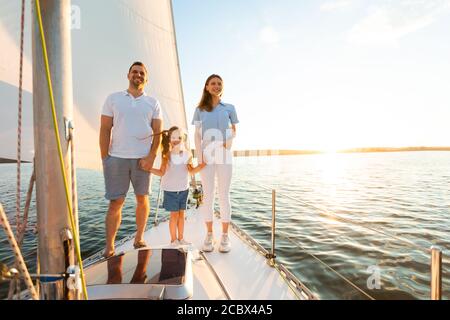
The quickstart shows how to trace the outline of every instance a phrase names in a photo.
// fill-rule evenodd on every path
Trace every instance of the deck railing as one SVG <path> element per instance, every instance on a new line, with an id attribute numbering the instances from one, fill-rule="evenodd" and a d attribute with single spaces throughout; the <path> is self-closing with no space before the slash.
<path id="1" fill-rule="evenodd" d="M 272 245 L 271 252 L 267 257 L 269 260 L 271 265 L 275 263 L 276 253 L 275 241 L 276 231 L 276 196 L 278 195 L 288 199 L 296 201 L 300 204 L 308 206 L 318 210 L 319 214 L 328 217 L 332 217 L 333 219 L 359 226 L 403 243 L 407 244 L 407 245 L 430 255 L 430 267 L 431 271 L 430 288 L 431 294 L 430 296 L 432 300 L 438 300 L 442 299 L 442 251 L 438 246 L 433 246 L 428 249 L 420 246 L 408 240 L 368 226 L 350 219 L 342 217 L 316 205 L 313 205 L 302 200 L 285 194 L 269 187 L 247 181 L 246 182 L 255 186 L 272 192 L 272 223 L 269 225 L 263 221 L 264 224 L 268 225 L 271 229 L 271 243 Z M 278 231 L 278 235 L 294 244 L 333 272 L 357 290 L 370 299 L 376 300 L 371 295 L 366 292 L 315 255 L 309 252 L 300 244 L 291 237 L 282 232 Z"/>

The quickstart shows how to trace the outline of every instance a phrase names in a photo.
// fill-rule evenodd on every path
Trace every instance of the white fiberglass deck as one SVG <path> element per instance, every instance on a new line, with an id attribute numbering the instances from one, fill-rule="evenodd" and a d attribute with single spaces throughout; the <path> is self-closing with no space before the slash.
<path id="1" fill-rule="evenodd" d="M 215 251 L 204 254 L 224 286 L 231 299 L 240 300 L 284 300 L 297 299 L 296 295 L 281 276 L 278 271 L 268 265 L 265 258 L 244 241 L 230 228 L 230 238 L 233 249 L 228 253 L 218 253 L 219 240 L 221 233 L 221 222 L 215 218 L 214 225 L 214 233 L 216 241 Z M 188 214 L 185 225 L 185 239 L 193 243 L 193 261 L 192 265 L 193 275 L 193 294 L 192 299 L 199 300 L 218 300 L 227 298 L 215 276 L 208 266 L 207 262 L 203 260 L 198 250 L 201 250 L 206 231 L 203 219 L 195 210 L 191 210 Z M 158 248 L 167 246 L 170 241 L 168 222 L 164 222 L 146 231 L 145 240 L 150 247 Z M 133 239 L 116 248 L 116 253 L 132 250 Z M 87 268 L 86 273 L 88 277 L 92 276 Z"/>

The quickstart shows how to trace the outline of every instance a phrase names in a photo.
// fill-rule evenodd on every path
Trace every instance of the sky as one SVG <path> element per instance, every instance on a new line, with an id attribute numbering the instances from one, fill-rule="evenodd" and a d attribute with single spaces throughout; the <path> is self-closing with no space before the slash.
<path id="1" fill-rule="evenodd" d="M 227 0 L 172 0 L 187 115 L 189 123 L 200 98 L 205 80 L 212 73 L 220 74 L 224 78 L 225 90 L 223 101 L 235 105 L 239 117 L 238 134 L 234 144 L 234 149 L 309 149 L 329 151 L 347 148 L 370 147 L 450 146 L 450 80 L 450 0 Z"/>

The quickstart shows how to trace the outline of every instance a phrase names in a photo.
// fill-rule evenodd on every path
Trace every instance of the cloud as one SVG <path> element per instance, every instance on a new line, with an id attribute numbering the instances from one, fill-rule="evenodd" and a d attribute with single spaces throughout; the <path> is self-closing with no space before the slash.
<path id="1" fill-rule="evenodd" d="M 351 5 L 353 1 L 351 0 L 337 0 L 333 1 L 328 1 L 324 3 L 320 6 L 320 10 L 323 11 L 335 11 L 335 10 L 350 6 Z"/>
<path id="2" fill-rule="evenodd" d="M 271 26 L 267 26 L 263 28 L 262 28 L 259 33 L 259 39 L 263 44 L 272 45 L 278 44 L 280 38 L 278 32 Z"/>
<path id="3" fill-rule="evenodd" d="M 384 1 L 379 7 L 371 7 L 367 16 L 353 26 L 347 36 L 347 40 L 351 43 L 360 45 L 381 46 L 393 46 L 397 45 L 399 39 L 409 34 L 424 28 L 430 25 L 434 22 L 442 15 L 450 12 L 450 0 L 405 0 L 401 1 Z"/>

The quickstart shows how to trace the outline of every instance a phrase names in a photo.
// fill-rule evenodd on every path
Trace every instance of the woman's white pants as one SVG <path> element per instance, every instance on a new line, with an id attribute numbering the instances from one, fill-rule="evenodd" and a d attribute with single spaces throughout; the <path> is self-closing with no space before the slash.
<path id="1" fill-rule="evenodd" d="M 232 163 L 228 164 L 209 164 L 200 171 L 201 181 L 202 179 L 203 195 L 203 203 L 199 209 L 205 220 L 205 222 L 213 222 L 213 216 L 215 192 L 215 178 L 217 177 L 218 194 L 219 200 L 220 214 L 222 222 L 231 222 L 231 216 L 230 189 L 232 173 Z"/>

